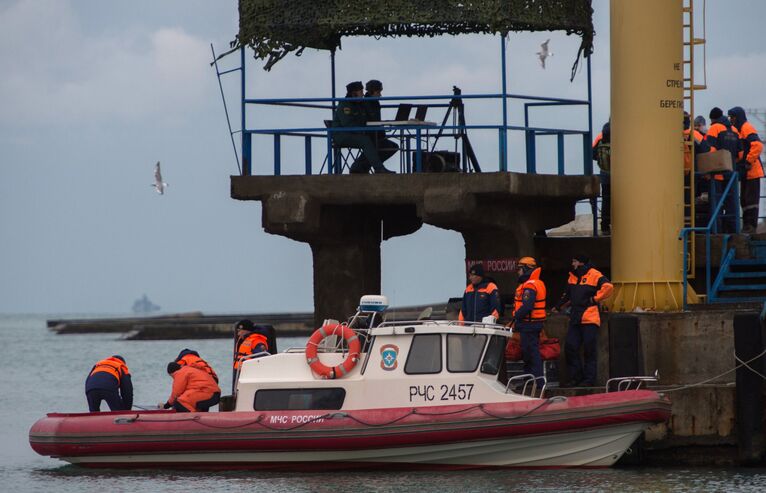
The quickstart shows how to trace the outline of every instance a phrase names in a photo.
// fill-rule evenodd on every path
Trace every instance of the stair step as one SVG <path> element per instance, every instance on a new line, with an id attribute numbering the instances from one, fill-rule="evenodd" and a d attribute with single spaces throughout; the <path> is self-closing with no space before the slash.
<path id="1" fill-rule="evenodd" d="M 732 266 L 751 266 L 762 267 L 766 268 L 766 260 L 762 259 L 756 259 L 733 259 L 730 264 Z"/>
<path id="2" fill-rule="evenodd" d="M 710 300 L 710 302 L 715 303 L 761 303 L 766 301 L 766 297 L 761 298 L 755 297 L 737 297 L 735 298 L 728 298 L 722 299 Z"/>
<path id="3" fill-rule="evenodd" d="M 725 274 L 724 279 L 738 279 L 759 278 L 766 278 L 766 271 L 762 272 L 754 272 L 745 271 L 741 272 L 729 272 Z"/>
<path id="4" fill-rule="evenodd" d="M 719 291 L 766 291 L 766 284 L 744 284 L 740 285 L 724 285 L 719 287 Z"/>

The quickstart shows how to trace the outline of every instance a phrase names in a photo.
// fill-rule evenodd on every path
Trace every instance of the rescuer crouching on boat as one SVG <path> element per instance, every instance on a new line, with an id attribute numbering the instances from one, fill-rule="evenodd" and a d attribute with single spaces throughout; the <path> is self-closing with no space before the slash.
<path id="1" fill-rule="evenodd" d="M 520 334 L 524 372 L 531 374 L 536 378 L 543 377 L 543 369 L 539 346 L 539 339 L 546 317 L 546 286 L 540 278 L 541 268 L 537 266 L 535 259 L 531 257 L 523 257 L 517 262 L 518 285 L 515 293 L 512 320 L 513 330 Z"/>
<path id="2" fill-rule="evenodd" d="M 175 362 L 170 362 L 167 367 L 167 372 L 173 379 L 172 393 L 166 403 L 162 406 L 166 409 L 173 408 L 179 412 L 208 412 L 209 408 L 219 403 L 220 399 L 220 389 L 213 377 L 204 370 L 190 366 L 182 366 Z"/>
<path id="3" fill-rule="evenodd" d="M 86 396 L 90 412 L 99 412 L 102 400 L 106 401 L 110 411 L 131 410 L 133 402 L 133 388 L 130 374 L 124 358 L 119 355 L 114 355 L 96 363 L 91 370 L 85 384 Z"/>
<path id="4" fill-rule="evenodd" d="M 186 348 L 181 351 L 175 360 L 175 362 L 182 366 L 188 365 L 202 370 L 209 374 L 215 381 L 216 383 L 220 382 L 218 376 L 209 363 L 202 359 L 197 351 Z"/>

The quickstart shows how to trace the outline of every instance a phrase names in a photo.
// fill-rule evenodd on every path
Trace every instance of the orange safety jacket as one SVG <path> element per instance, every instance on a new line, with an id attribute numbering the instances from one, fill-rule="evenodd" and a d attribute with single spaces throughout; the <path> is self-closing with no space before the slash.
<path id="1" fill-rule="evenodd" d="M 705 136 L 705 140 L 709 143 L 711 148 L 711 152 L 719 151 L 718 135 L 727 128 L 723 123 L 715 122 L 709 127 L 708 132 Z M 724 179 L 723 174 L 714 174 L 714 179 L 718 181 L 723 181 Z M 738 135 L 740 134 L 737 129 L 733 125 L 728 128 Z"/>
<path id="2" fill-rule="evenodd" d="M 234 364 L 234 369 L 239 369 L 242 363 L 241 358 L 253 354 L 254 350 L 259 344 L 263 344 L 267 352 L 268 350 L 268 341 L 265 335 L 257 333 L 252 333 L 239 344 L 236 357 Z"/>
<path id="3" fill-rule="evenodd" d="M 218 377 L 216 373 L 212 368 L 205 360 L 198 356 L 190 353 L 185 355 L 177 360 L 176 361 L 179 365 L 183 366 L 188 365 L 202 370 L 211 375 L 213 379 L 217 382 L 219 381 Z"/>
<path id="4" fill-rule="evenodd" d="M 173 382 L 171 394 L 167 402 L 171 405 L 177 401 L 186 408 L 192 411 L 198 411 L 197 407 L 197 403 L 212 398 L 215 393 L 220 393 L 221 389 L 209 374 L 203 370 L 190 366 L 184 366 L 172 374 Z"/>
<path id="5" fill-rule="evenodd" d="M 600 143 L 603 138 L 603 133 L 601 132 L 599 132 L 597 136 L 595 138 L 592 144 L 592 148 L 595 149 L 599 143 Z"/>
<path id="6" fill-rule="evenodd" d="M 760 178 L 764 176 L 764 172 L 761 161 L 760 156 L 763 151 L 763 144 L 759 138 L 755 129 L 749 122 L 744 122 L 738 130 L 744 148 L 741 158 L 747 161 L 749 165 L 746 176 L 747 180 Z"/>
<path id="7" fill-rule="evenodd" d="M 560 306 L 570 301 L 572 307 L 569 321 L 574 324 L 594 324 L 600 326 L 600 316 L 598 304 L 609 297 L 613 290 L 613 285 L 601 272 L 591 267 L 580 277 L 570 271 L 567 285 L 567 289 L 559 305 Z"/>
<path id="8" fill-rule="evenodd" d="M 523 306 L 523 294 L 525 290 L 531 290 L 535 292 L 534 306 L 531 312 L 524 316 L 519 322 L 544 322 L 546 318 L 546 287 L 542 280 L 539 279 L 541 271 L 539 267 L 533 270 L 527 280 L 519 284 L 515 292 L 514 305 L 514 318 L 519 309 Z"/>
<path id="9" fill-rule="evenodd" d="M 116 378 L 119 386 L 123 375 L 129 375 L 129 370 L 126 364 L 118 358 L 109 357 L 96 363 L 90 375 L 100 372 L 108 373 Z"/>

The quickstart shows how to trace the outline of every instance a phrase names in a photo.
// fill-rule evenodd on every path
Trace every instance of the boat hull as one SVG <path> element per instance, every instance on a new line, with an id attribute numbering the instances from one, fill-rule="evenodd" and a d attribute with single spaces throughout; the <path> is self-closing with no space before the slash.
<path id="1" fill-rule="evenodd" d="M 197 413 L 185 414 L 162 412 L 79 414 L 51 414 L 36 423 L 30 431 L 30 443 L 37 452 L 87 467 L 242 469 L 288 469 L 318 470 L 360 468 L 581 467 L 607 467 L 613 464 L 649 425 L 667 420 L 671 411 L 668 401 L 649 391 L 631 391 L 558 400 L 530 400 L 513 403 L 349 411 Z"/>

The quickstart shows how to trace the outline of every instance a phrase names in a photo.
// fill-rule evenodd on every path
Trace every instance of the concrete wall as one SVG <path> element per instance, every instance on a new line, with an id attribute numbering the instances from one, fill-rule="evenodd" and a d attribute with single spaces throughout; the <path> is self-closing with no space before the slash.
<path id="1" fill-rule="evenodd" d="M 672 415 L 669 423 L 652 427 L 646 434 L 648 447 L 686 463 L 727 463 L 736 461 L 736 446 L 733 453 L 727 449 L 736 445 L 736 402 L 735 371 L 733 320 L 736 311 L 722 307 L 712 307 L 708 309 L 679 313 L 638 313 L 641 353 L 640 357 L 647 375 L 659 370 L 660 380 L 656 390 L 665 390 L 672 403 Z M 566 359 L 563 348 L 568 320 L 562 315 L 554 315 L 545 323 L 548 336 L 561 338 L 562 354 L 559 363 L 562 381 L 566 381 Z M 599 335 L 599 384 L 603 385 L 609 377 L 609 313 Z M 716 459 L 707 460 L 701 450 L 712 449 Z M 708 380 L 705 384 L 691 386 Z"/>

